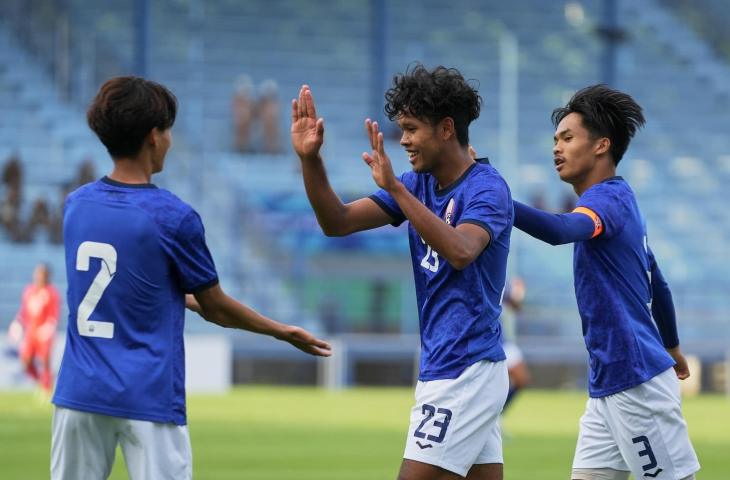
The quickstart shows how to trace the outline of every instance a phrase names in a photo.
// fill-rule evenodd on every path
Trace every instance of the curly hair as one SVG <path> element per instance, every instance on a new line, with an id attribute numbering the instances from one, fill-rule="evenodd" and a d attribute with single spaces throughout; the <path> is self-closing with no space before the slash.
<path id="1" fill-rule="evenodd" d="M 415 64 L 414 68 L 409 68 L 405 74 L 398 74 L 393 78 L 394 86 L 385 93 L 386 104 L 384 110 L 391 122 L 402 114 L 408 114 L 434 125 L 446 117 L 451 117 L 454 122 L 457 138 L 461 145 L 465 146 L 469 144 L 468 125 L 479 116 L 482 100 L 477 91 L 462 75 L 457 69 L 439 66 L 430 71 L 421 64 Z"/>
<path id="2" fill-rule="evenodd" d="M 112 78 L 104 83 L 87 111 L 88 126 L 94 131 L 113 158 L 134 156 L 138 154 L 146 137 L 154 127 L 163 130 L 171 128 L 175 121 L 177 109 L 177 99 L 167 88 L 155 82 L 138 77 L 124 76 Z"/>
<path id="3" fill-rule="evenodd" d="M 604 84 L 599 84 L 584 88 L 575 93 L 565 106 L 553 110 L 551 118 L 553 124 L 556 129 L 561 120 L 571 113 L 577 113 L 581 115 L 583 125 L 589 132 L 592 138 L 607 137 L 611 140 L 610 153 L 615 164 L 618 165 L 637 130 L 645 124 L 642 108 L 630 95 L 610 88 Z"/>

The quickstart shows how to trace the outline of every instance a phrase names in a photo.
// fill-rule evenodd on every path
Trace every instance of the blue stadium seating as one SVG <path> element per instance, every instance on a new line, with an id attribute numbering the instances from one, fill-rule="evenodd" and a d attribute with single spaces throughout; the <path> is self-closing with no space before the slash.
<path id="1" fill-rule="evenodd" d="M 367 147 L 361 123 L 365 117 L 383 115 L 371 106 L 383 98 L 373 90 L 372 12 L 369 2 L 277 0 L 212 0 L 199 12 L 172 0 L 152 1 L 149 59 L 150 76 L 170 86 L 180 99 L 180 115 L 176 131 L 183 145 L 176 155 L 193 158 L 183 162 L 187 173 L 165 177 L 172 188 L 203 196 L 192 172 L 198 159 L 213 169 L 211 182 L 224 182 L 228 195 L 218 202 L 201 200 L 204 218 L 219 219 L 208 234 L 217 236 L 227 259 L 237 258 L 230 277 L 246 284 L 262 275 L 283 286 L 276 294 L 292 296 L 295 310 L 313 302 L 296 303 L 303 295 L 297 261 L 284 261 L 293 250 L 303 256 L 347 258 L 357 252 L 371 254 L 383 271 L 409 283 L 409 270 L 389 268 L 389 259 L 406 257 L 407 241 L 401 227 L 337 240 L 322 236 L 306 201 L 294 155 L 232 154 L 231 100 L 235 78 L 245 72 L 257 83 L 272 78 L 280 85 L 282 143 L 288 146 L 288 103 L 303 82 L 311 85 L 327 128 L 324 152 L 333 185 L 347 199 L 369 194 L 375 188 L 359 154 Z M 631 93 L 644 106 L 649 123 L 638 135 L 618 170 L 633 184 L 649 226 L 650 242 L 674 290 L 684 336 L 691 338 L 730 336 L 730 275 L 730 257 L 725 246 L 730 238 L 730 215 L 724 186 L 730 179 L 730 138 L 727 134 L 730 101 L 727 64 L 710 52 L 705 42 L 658 2 L 620 2 L 619 18 L 629 34 L 619 53 L 616 86 Z M 414 61 L 458 67 L 467 77 L 478 81 L 485 101 L 482 114 L 471 130 L 472 144 L 504 172 L 518 199 L 529 200 L 534 192 L 543 192 L 548 205 L 557 209 L 562 198 L 572 194 L 554 175 L 551 159 L 552 129 L 548 114 L 578 88 L 599 82 L 601 45 L 593 30 L 602 21 L 600 0 L 573 2 L 458 0 L 447 4 L 433 0 L 394 0 L 385 3 L 385 84 Z M 78 108 L 54 100 L 54 90 L 38 66 L 4 31 L 0 47 L 2 64 L 18 66 L 0 71 L 0 106 L 24 123 L 0 120 L 0 155 L 18 149 L 25 158 L 44 158 L 43 164 L 27 167 L 29 180 L 38 192 L 53 184 L 86 151 L 104 158 L 88 137 Z M 571 247 L 551 248 L 515 232 L 512 271 L 524 277 L 529 287 L 525 332 L 565 334 L 578 326 L 572 295 Z M 500 158 L 500 41 L 510 34 L 518 41 L 519 59 L 517 158 Z M 115 0 L 105 10 L 98 6 L 74 13 L 95 26 L 98 37 L 117 51 L 120 64 L 131 63 L 132 29 L 120 19 L 129 15 L 129 3 Z M 399 169 L 407 168 L 396 139 L 389 139 L 387 147 Z M 264 305 L 272 298 L 258 290 L 247 293 Z M 306 306 L 308 316 L 317 316 L 317 306 Z M 408 304 L 401 309 L 414 319 L 416 315 Z M 5 243 L 0 250 L 16 251 Z"/>

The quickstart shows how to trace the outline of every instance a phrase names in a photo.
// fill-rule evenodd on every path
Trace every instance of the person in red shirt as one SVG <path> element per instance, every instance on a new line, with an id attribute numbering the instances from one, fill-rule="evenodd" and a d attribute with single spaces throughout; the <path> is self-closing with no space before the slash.
<path id="1" fill-rule="evenodd" d="M 58 322 L 60 306 L 59 295 L 56 289 L 50 282 L 50 271 L 47 265 L 39 263 L 33 271 L 33 283 L 24 288 L 18 319 L 23 328 L 24 334 L 23 340 L 20 350 L 20 359 L 26 371 L 34 380 L 38 382 L 43 390 L 50 393 L 52 386 L 52 377 L 50 361 L 52 343 L 54 339 Z"/>

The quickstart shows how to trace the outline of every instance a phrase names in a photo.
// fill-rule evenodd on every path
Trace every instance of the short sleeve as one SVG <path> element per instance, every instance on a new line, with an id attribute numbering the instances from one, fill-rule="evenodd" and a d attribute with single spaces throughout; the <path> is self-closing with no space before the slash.
<path id="1" fill-rule="evenodd" d="M 629 216 L 628 206 L 617 185 L 608 183 L 602 183 L 589 188 L 579 199 L 576 205 L 574 212 L 587 214 L 593 220 L 596 227 L 594 233 L 594 237 L 601 235 L 607 238 L 613 237 L 618 234 L 623 230 L 626 220 Z"/>
<path id="2" fill-rule="evenodd" d="M 478 176 L 474 185 L 469 187 L 464 209 L 457 224 L 470 223 L 483 227 L 490 235 L 492 239 L 500 236 L 504 230 L 512 227 L 514 216 L 513 204 L 509 190 L 505 182 L 499 176 Z"/>
<path id="3" fill-rule="evenodd" d="M 185 293 L 195 293 L 213 286 L 219 282 L 215 266 L 205 240 L 205 234 L 203 224 L 197 212 L 191 211 L 184 217 L 179 226 L 170 248 L 170 252 L 174 263 L 180 277 L 181 285 Z"/>
<path id="4" fill-rule="evenodd" d="M 381 207 L 393 220 L 392 225 L 397 227 L 404 222 L 406 218 L 396 201 L 393 198 L 387 191 L 381 189 L 368 197 Z M 412 172 L 404 172 L 399 178 L 410 193 L 415 194 L 415 186 L 417 179 L 416 174 Z"/>

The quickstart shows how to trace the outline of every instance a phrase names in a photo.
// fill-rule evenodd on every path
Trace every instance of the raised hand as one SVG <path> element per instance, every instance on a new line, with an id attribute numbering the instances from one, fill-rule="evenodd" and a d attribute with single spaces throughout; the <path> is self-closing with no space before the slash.
<path id="1" fill-rule="evenodd" d="M 293 326 L 288 326 L 286 333 L 281 339 L 291 344 L 295 347 L 309 354 L 317 356 L 331 356 L 332 352 L 330 344 L 313 336 L 311 333 L 299 327 Z"/>
<path id="2" fill-rule="evenodd" d="M 384 149 L 383 140 L 383 134 L 379 130 L 377 122 L 373 122 L 368 118 L 365 123 L 367 133 L 372 149 L 371 153 L 364 152 L 362 155 L 364 162 L 371 168 L 373 179 L 377 185 L 388 192 L 398 184 L 398 180 L 393 171 L 391 162 Z"/>
<path id="3" fill-rule="evenodd" d="M 299 157 L 304 160 L 318 155 L 323 142 L 324 130 L 324 119 L 316 117 L 316 110 L 312 94 L 308 85 L 303 85 L 300 90 L 298 99 L 292 99 L 292 115 L 291 136 L 293 148 Z"/>

